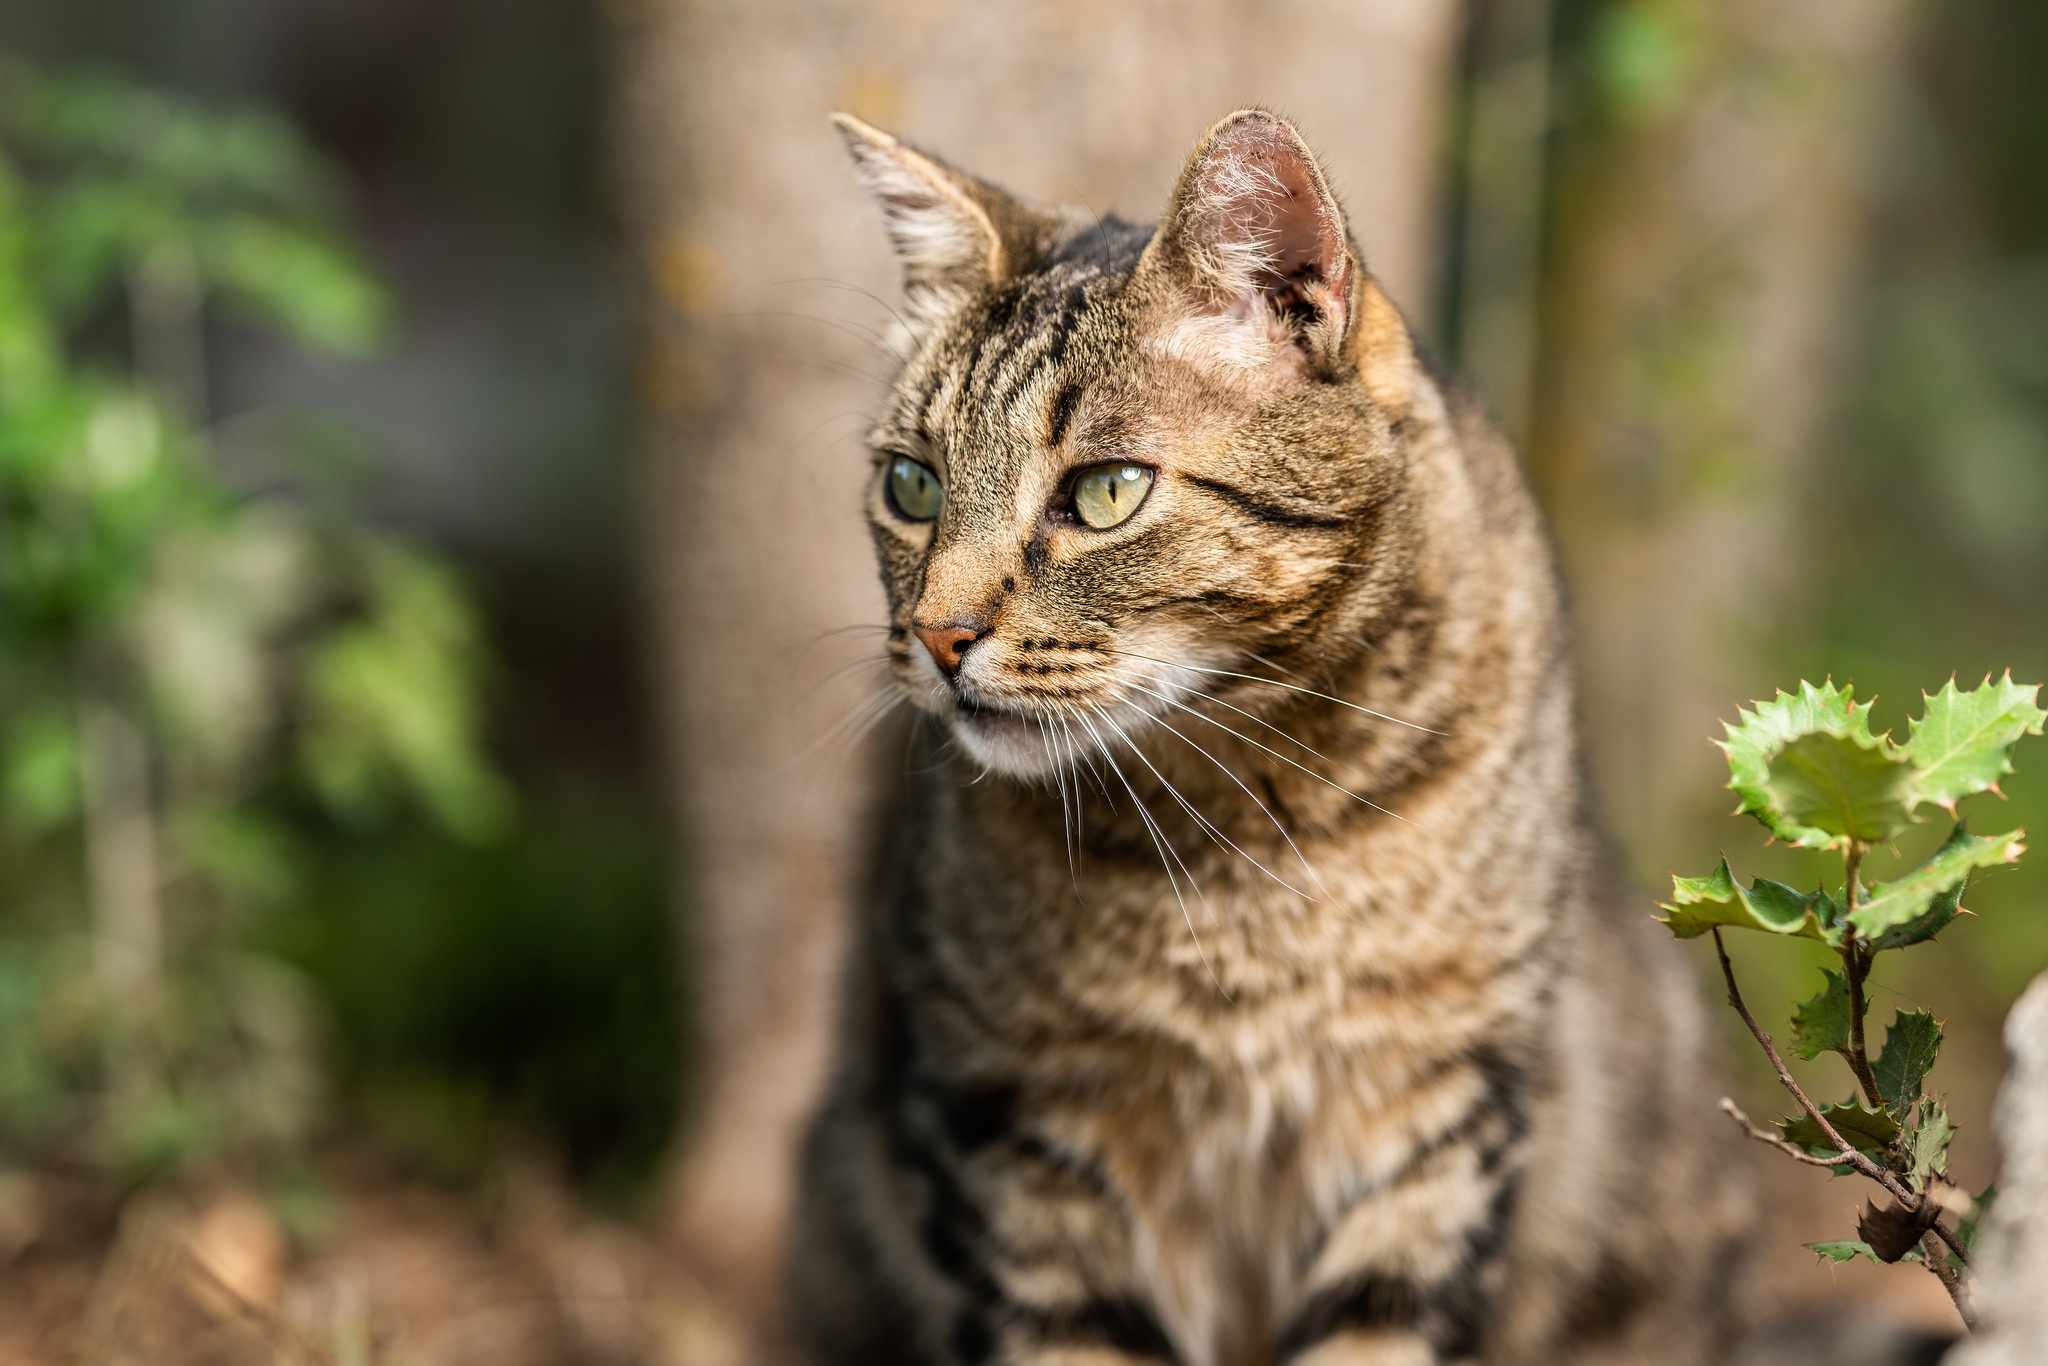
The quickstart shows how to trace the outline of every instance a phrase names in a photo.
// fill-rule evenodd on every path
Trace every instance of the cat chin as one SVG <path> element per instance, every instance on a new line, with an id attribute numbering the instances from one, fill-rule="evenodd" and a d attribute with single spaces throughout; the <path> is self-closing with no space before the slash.
<path id="1" fill-rule="evenodd" d="M 1015 778 L 1028 780 L 1050 776 L 1055 767 L 1044 729 L 1037 720 L 1019 713 L 985 710 L 974 712 L 955 712 L 948 725 L 963 750 L 984 770 Z"/>

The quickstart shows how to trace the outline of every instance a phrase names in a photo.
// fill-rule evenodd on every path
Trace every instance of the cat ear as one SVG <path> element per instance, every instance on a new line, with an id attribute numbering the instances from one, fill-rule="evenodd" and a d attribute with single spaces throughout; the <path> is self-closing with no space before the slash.
<path id="1" fill-rule="evenodd" d="M 837 112 L 832 121 L 848 145 L 857 174 L 881 207 L 885 226 L 901 262 L 912 324 L 927 325 L 950 313 L 962 300 L 1021 269 L 1020 255 L 1031 246 L 1033 212 L 1001 190 L 957 170 L 850 115 Z"/>
<path id="2" fill-rule="evenodd" d="M 1340 361 L 1351 317 L 1354 276 L 1361 274 L 1351 252 L 1343 214 L 1306 142 L 1286 120 L 1262 110 L 1244 110 L 1219 121 L 1200 141 L 1183 170 L 1166 218 L 1147 253 L 1177 277 L 1199 323 L 1182 342 L 1205 334 L 1225 363 L 1256 366 L 1286 361 L 1324 371 Z"/>

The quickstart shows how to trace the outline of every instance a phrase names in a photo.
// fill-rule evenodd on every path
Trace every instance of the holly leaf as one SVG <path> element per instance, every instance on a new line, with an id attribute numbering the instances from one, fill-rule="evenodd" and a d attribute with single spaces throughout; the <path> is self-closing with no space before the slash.
<path id="1" fill-rule="evenodd" d="M 1923 1179 L 1930 1173 L 1946 1173 L 1948 1168 L 1947 1155 L 1956 1130 L 1942 1102 L 1931 1097 L 1921 1101 L 1918 1123 L 1913 1133 L 1910 1145 L 1913 1175 Z"/>
<path id="2" fill-rule="evenodd" d="M 1771 757 L 1763 789 L 1784 819 L 1802 831 L 1795 843 L 1811 847 L 1834 848 L 1851 839 L 1872 843 L 1889 839 L 1910 825 L 1914 770 L 1884 738 L 1814 732 L 1793 739 Z M 1811 831 L 1824 832 L 1825 841 L 1814 841 Z"/>
<path id="3" fill-rule="evenodd" d="M 1699 878 L 1673 877 L 1673 900 L 1659 905 L 1668 915 L 1658 918 L 1678 939 L 1694 938 L 1719 925 L 1761 930 L 1780 935 L 1806 938 L 1836 946 L 1841 938 L 1836 904 L 1823 892 L 1801 893 L 1783 884 L 1756 878 L 1747 891 L 1737 885 L 1724 858 L 1712 874 Z"/>
<path id="4" fill-rule="evenodd" d="M 1947 842 L 1926 862 L 1897 879 L 1872 886 L 1846 918 L 1860 934 L 1874 941 L 1896 927 L 1927 924 L 1941 912 L 1936 899 L 1953 891 L 1957 896 L 1972 870 L 2016 861 L 2024 852 L 2023 829 L 1987 837 L 1973 837 L 1959 824 Z"/>
<path id="5" fill-rule="evenodd" d="M 1925 1076 L 1935 1061 L 1942 1039 L 1941 1026 L 1930 1013 L 1923 1011 L 1899 1011 L 1888 1030 L 1883 1052 L 1871 1065 L 1879 1091 L 1894 1117 L 1902 1117 L 1920 1097 Z"/>
<path id="6" fill-rule="evenodd" d="M 1958 1242 L 1968 1251 L 1973 1251 L 1987 1221 L 1995 1207 L 1999 1194 L 1996 1184 L 1991 1184 L 1974 1199 L 1970 1213 L 1958 1221 L 1956 1232 Z"/>
<path id="7" fill-rule="evenodd" d="M 1868 1243 L 1852 1240 L 1844 1240 L 1803 1244 L 1806 1248 L 1825 1260 L 1839 1264 L 1848 1262 L 1862 1256 L 1876 1263 L 1881 1260 Z M 1899 1259 L 1906 1262 L 1918 1262 L 1925 1259 L 1916 1247 Z"/>
<path id="8" fill-rule="evenodd" d="M 1916 771 L 1915 786 L 1917 799 L 1934 802 L 1953 812 L 1958 799 L 1995 787 L 2000 777 L 2013 771 L 2010 761 L 2011 747 L 2026 734 L 2041 734 L 2048 712 L 2035 705 L 2040 686 L 2015 684 L 2008 673 L 1995 684 L 1987 676 L 1983 684 L 1967 693 L 1958 690 L 1952 677 L 1939 693 L 1925 696 L 1924 716 L 1911 721 L 1911 739 L 1900 749 Z"/>
<path id="9" fill-rule="evenodd" d="M 1856 705 L 1852 689 L 1802 682 L 1798 695 L 1783 693 L 1740 713 L 1740 724 L 1727 726 L 1727 739 L 1720 743 L 1730 763 L 1730 787 L 1742 798 L 1737 814 L 1752 814 L 1778 837 L 1801 847 L 1838 848 L 1851 839 L 1880 842 L 1909 823 L 1914 770 L 1887 738 L 1870 734 L 1868 704 Z"/>
<path id="10" fill-rule="evenodd" d="M 1857 1149 L 1875 1155 L 1883 1154 L 1900 1133 L 1899 1122 L 1886 1110 L 1868 1108 L 1860 1100 L 1853 1100 L 1821 1106 L 1821 1114 L 1847 1142 Z M 1833 1156 L 1840 1151 L 1811 1117 L 1803 1114 L 1776 1120 L 1781 1136 L 1815 1156 Z"/>
<path id="11" fill-rule="evenodd" d="M 1966 886 L 1967 878 L 1933 897 L 1926 911 L 1918 917 L 1888 930 L 1871 941 L 1872 948 L 1879 951 L 1906 947 L 1932 939 L 1961 913 L 1960 903 Z"/>
<path id="12" fill-rule="evenodd" d="M 1812 1060 L 1825 1051 L 1847 1052 L 1852 1025 L 1851 1009 L 1846 980 L 1842 975 L 1823 969 L 1826 982 L 1822 992 L 1799 1006 L 1793 1018 L 1792 1049 L 1802 1059 Z"/>
<path id="13" fill-rule="evenodd" d="M 1838 1264 L 1847 1263 L 1861 1256 L 1877 1262 L 1877 1256 L 1868 1244 L 1860 1241 L 1843 1240 L 1811 1243 L 1803 1245 L 1823 1260 Z"/>

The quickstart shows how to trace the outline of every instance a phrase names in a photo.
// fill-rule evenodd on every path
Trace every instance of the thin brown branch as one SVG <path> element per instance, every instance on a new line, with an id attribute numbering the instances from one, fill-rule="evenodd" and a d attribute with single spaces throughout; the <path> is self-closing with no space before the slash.
<path id="1" fill-rule="evenodd" d="M 1978 1326 L 1977 1319 L 1969 1302 L 1966 1288 L 1956 1271 L 1949 1263 L 1941 1241 L 1935 1235 L 1941 1231 L 1937 1225 L 1920 1241 L 1920 1250 L 1926 1266 L 1935 1275 L 1949 1295 L 1967 1330 L 1974 1334 Z"/>
<path id="2" fill-rule="evenodd" d="M 1768 1033 L 1760 1027 L 1742 999 L 1719 927 L 1715 926 L 1712 931 L 1718 958 L 1728 990 L 1728 1000 L 1771 1061 L 1781 1083 L 1827 1138 L 1847 1159 L 1847 1164 L 1859 1173 L 1880 1184 L 1908 1208 L 1918 1208 L 1919 1196 L 1906 1187 L 1894 1174 L 1877 1164 L 1842 1138 L 1792 1076 Z"/>
<path id="3" fill-rule="evenodd" d="M 1758 1126 L 1728 1097 L 1723 1097 L 1719 1108 L 1736 1122 L 1750 1138 L 1780 1150 L 1797 1161 L 1810 1165 L 1826 1168 L 1847 1164 L 1850 1160 L 1846 1153 L 1825 1157 L 1814 1156 L 1791 1142 Z"/>
<path id="4" fill-rule="evenodd" d="M 1932 1227 L 1931 1232 L 1938 1236 L 1961 1265 L 1974 1273 L 1975 1265 L 1973 1256 L 1953 1231 L 1937 1222 Z"/>

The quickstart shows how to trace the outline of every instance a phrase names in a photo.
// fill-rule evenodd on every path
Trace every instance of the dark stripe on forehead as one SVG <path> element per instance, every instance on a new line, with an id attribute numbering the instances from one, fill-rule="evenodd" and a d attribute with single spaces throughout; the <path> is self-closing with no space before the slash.
<path id="1" fill-rule="evenodd" d="M 1056 448 L 1061 444 L 1071 421 L 1080 396 L 1080 390 L 1078 384 L 1068 383 L 1056 394 L 1050 408 L 1047 443 L 1049 447 Z"/>
<path id="2" fill-rule="evenodd" d="M 1094 276 L 1074 279 L 1052 299 L 1036 321 L 1034 340 L 1038 343 L 1037 351 L 1010 383 L 1005 399 L 1006 407 L 1028 390 L 1043 372 L 1060 364 L 1065 358 L 1071 341 L 1091 301 L 1090 285 Z"/>

